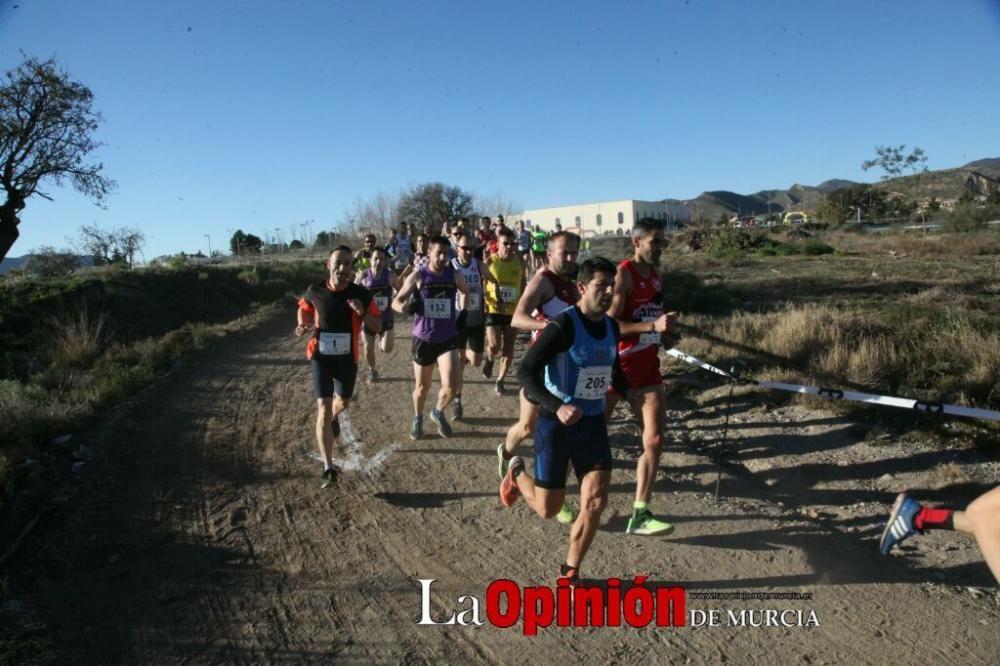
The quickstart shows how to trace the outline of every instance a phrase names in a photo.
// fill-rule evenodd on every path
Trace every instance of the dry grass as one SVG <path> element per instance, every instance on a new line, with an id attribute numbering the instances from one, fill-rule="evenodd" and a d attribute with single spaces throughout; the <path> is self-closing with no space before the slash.
<path id="1" fill-rule="evenodd" d="M 100 354 L 105 344 L 107 321 L 106 315 L 102 312 L 95 316 L 91 315 L 86 307 L 82 307 L 68 316 L 55 317 L 50 320 L 47 327 L 49 331 L 48 343 L 52 364 L 60 369 L 73 368 L 85 368 L 90 366 Z"/>
<path id="2" fill-rule="evenodd" d="M 903 312 L 894 323 L 878 312 L 815 305 L 789 306 L 775 312 L 750 314 L 738 312 L 726 317 L 696 316 L 684 319 L 690 330 L 679 345 L 684 351 L 709 361 L 739 356 L 751 362 L 758 376 L 845 387 L 994 408 L 1000 407 L 1000 333 L 975 329 L 960 315 L 920 318 L 922 313 Z"/>

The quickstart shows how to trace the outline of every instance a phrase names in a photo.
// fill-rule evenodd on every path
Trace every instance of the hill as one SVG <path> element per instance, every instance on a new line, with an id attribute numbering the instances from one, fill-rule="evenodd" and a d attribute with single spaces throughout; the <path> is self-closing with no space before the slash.
<path id="1" fill-rule="evenodd" d="M 782 214 L 787 211 L 815 210 L 829 192 L 861 184 L 857 182 L 844 179 L 829 179 L 815 186 L 795 184 L 786 190 L 764 190 L 751 194 L 741 194 L 724 190 L 707 191 L 690 200 L 665 199 L 667 203 L 689 206 L 696 217 L 713 220 L 723 216 L 741 215 Z M 966 191 L 974 196 L 987 195 L 992 189 L 1000 188 L 1000 158 L 987 158 L 970 162 L 962 167 L 937 170 L 913 176 L 906 176 L 885 181 L 881 185 L 889 190 L 911 198 L 926 199 L 935 197 L 939 200 L 959 199 Z"/>

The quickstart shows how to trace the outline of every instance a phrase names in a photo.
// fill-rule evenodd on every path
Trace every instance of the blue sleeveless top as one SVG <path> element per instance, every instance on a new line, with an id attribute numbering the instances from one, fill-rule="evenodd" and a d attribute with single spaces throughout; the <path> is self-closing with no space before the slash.
<path id="1" fill-rule="evenodd" d="M 545 368 L 545 387 L 565 403 L 575 405 L 586 415 L 603 414 L 607 390 L 611 386 L 612 370 L 617 351 L 617 346 L 610 318 L 604 315 L 604 336 L 598 339 L 591 336 L 584 325 L 579 312 L 574 306 L 565 310 L 568 320 L 573 326 L 573 344 L 568 351 L 559 353 Z"/>

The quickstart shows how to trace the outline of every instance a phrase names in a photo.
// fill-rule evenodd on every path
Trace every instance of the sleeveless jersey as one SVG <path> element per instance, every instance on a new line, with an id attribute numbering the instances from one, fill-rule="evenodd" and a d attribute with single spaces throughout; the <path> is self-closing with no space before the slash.
<path id="1" fill-rule="evenodd" d="M 520 297 L 521 286 L 524 274 L 524 266 L 520 259 L 514 255 L 509 261 L 502 261 L 498 255 L 491 255 L 487 262 L 488 269 L 500 284 L 500 295 L 504 304 L 500 305 L 497 299 L 497 286 L 491 283 L 487 285 L 486 296 L 486 311 L 490 313 L 512 315 L 516 306 L 517 301 Z"/>
<path id="2" fill-rule="evenodd" d="M 397 238 L 395 249 L 395 259 L 398 267 L 400 268 L 409 264 L 413 257 L 413 252 L 414 252 L 411 239 L 408 235 L 406 238 Z"/>
<path id="3" fill-rule="evenodd" d="M 549 321 L 565 309 L 577 303 L 580 297 L 579 291 L 574 283 L 559 276 L 547 268 L 543 268 L 543 274 L 552 284 L 554 288 L 554 296 L 547 301 L 541 304 L 532 313 L 533 318 L 540 321 Z M 540 335 L 542 331 L 531 331 L 531 343 Z"/>
<path id="4" fill-rule="evenodd" d="M 473 257 L 468 266 L 462 266 L 457 258 L 451 260 L 451 264 L 454 269 L 462 274 L 467 288 L 466 301 L 466 326 L 476 327 L 484 325 L 484 306 L 482 278 L 478 260 Z M 457 294 L 456 296 L 456 308 L 457 306 Z"/>
<path id="5" fill-rule="evenodd" d="M 576 406 L 586 415 L 603 414 L 605 407 L 605 397 L 612 380 L 612 371 L 616 353 L 615 337 L 610 317 L 603 316 L 604 336 L 599 339 L 592 337 L 582 322 L 580 313 L 576 307 L 566 310 L 567 320 L 573 327 L 573 344 L 568 351 L 559 353 L 545 368 L 545 387 L 564 403 Z"/>
<path id="6" fill-rule="evenodd" d="M 447 342 L 457 335 L 455 324 L 457 314 L 455 304 L 457 288 L 455 284 L 454 269 L 450 264 L 446 264 L 442 275 L 436 275 L 426 267 L 418 269 L 421 283 L 419 291 L 423 308 L 414 315 L 413 335 L 422 341 L 437 343 Z"/>
<path id="7" fill-rule="evenodd" d="M 391 308 L 392 294 L 392 287 L 390 281 L 390 271 L 387 269 L 383 269 L 382 274 L 376 278 L 372 273 L 372 269 L 368 268 L 362 274 L 362 285 L 370 291 L 376 304 L 382 312 L 382 317 L 383 323 L 389 323 L 394 321 L 394 314 Z"/>
<path id="8" fill-rule="evenodd" d="M 619 264 L 629 272 L 632 282 L 632 289 L 625 304 L 621 319 L 648 322 L 658 319 L 663 313 L 661 298 L 661 282 L 656 269 L 651 267 L 649 277 L 644 279 L 630 258 Z M 643 352 L 655 357 L 659 351 L 660 333 L 641 333 L 643 334 L 622 337 L 618 347 L 620 356 L 624 357 Z"/>
<path id="9" fill-rule="evenodd" d="M 542 231 L 536 231 L 531 233 L 531 238 L 532 242 L 531 249 L 536 253 L 540 253 L 545 252 L 547 240 L 547 234 Z"/>

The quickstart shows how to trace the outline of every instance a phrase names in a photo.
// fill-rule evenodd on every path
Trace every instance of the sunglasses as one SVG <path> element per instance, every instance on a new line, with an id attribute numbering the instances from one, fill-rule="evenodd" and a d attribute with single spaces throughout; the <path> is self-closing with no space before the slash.
<path id="1" fill-rule="evenodd" d="M 513 247 L 515 243 L 505 242 L 501 245 L 508 247 Z"/>
<path id="2" fill-rule="evenodd" d="M 467 251 L 473 251 L 475 248 L 472 246 L 467 246 L 461 245 L 456 247 L 459 249 Z"/>

